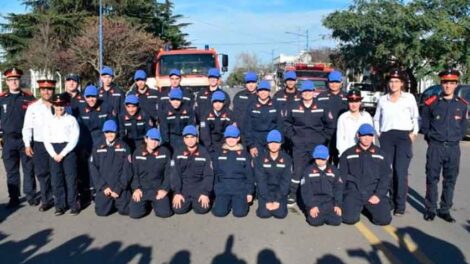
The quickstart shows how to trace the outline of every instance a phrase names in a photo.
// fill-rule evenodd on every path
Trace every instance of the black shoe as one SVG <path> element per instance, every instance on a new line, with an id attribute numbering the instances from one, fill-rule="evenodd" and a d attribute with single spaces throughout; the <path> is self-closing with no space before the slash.
<path id="1" fill-rule="evenodd" d="M 20 204 L 20 200 L 17 198 L 11 198 L 6 206 L 7 209 L 13 209 L 17 208 Z"/>
<path id="2" fill-rule="evenodd" d="M 78 215 L 80 211 L 77 209 L 71 209 L 69 213 L 71 213 L 69 214 L 75 216 Z"/>
<path id="3" fill-rule="evenodd" d="M 54 216 L 59 216 L 64 214 L 65 212 L 65 210 L 61 208 L 57 208 L 59 209 L 56 209 L 54 214 L 56 215 Z"/>
<path id="4" fill-rule="evenodd" d="M 429 221 L 433 221 L 436 215 L 436 213 L 431 211 L 426 211 L 424 214 L 423 218 L 425 219 L 423 220 Z"/>
<path id="5" fill-rule="evenodd" d="M 43 212 L 47 211 L 53 207 L 53 204 L 51 203 L 46 203 L 48 204 L 43 204 L 39 207 L 39 211 L 42 212 Z"/>
<path id="6" fill-rule="evenodd" d="M 296 202 L 296 198 L 295 195 L 289 194 L 288 197 L 287 202 L 287 206 L 291 207 L 295 206 Z"/>
<path id="7" fill-rule="evenodd" d="M 438 215 L 440 218 L 450 223 L 455 223 L 456 221 L 451 215 L 451 214 L 447 212 L 448 213 L 440 213 L 439 211 Z"/>
<path id="8" fill-rule="evenodd" d="M 37 199 L 33 198 L 29 199 L 27 201 L 29 205 L 34 207 L 39 205 L 39 201 Z"/>
<path id="9" fill-rule="evenodd" d="M 406 211 L 402 210 L 395 209 L 393 213 L 394 216 L 400 217 L 404 215 L 406 213 L 404 212 Z"/>

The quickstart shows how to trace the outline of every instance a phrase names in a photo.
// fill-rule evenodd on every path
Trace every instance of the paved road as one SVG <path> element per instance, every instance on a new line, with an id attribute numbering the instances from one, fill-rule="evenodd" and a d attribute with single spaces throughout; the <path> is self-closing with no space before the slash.
<path id="1" fill-rule="evenodd" d="M 293 209 L 285 220 L 262 220 L 257 218 L 253 206 L 248 217 L 237 219 L 231 216 L 221 219 L 216 218 L 209 214 L 201 216 L 190 213 L 183 216 L 174 216 L 168 219 L 160 219 L 150 215 L 140 220 L 133 220 L 116 214 L 105 218 L 95 216 L 92 206 L 87 208 L 77 216 L 66 215 L 58 217 L 54 216 L 53 210 L 43 213 L 38 212 L 36 207 L 24 206 L 12 213 L 0 206 L 0 258 L 2 263 L 129 263 L 313 263 L 464 263 L 470 261 L 470 193 L 467 189 L 470 185 L 469 170 L 470 141 L 462 143 L 461 173 L 456 191 L 454 215 L 458 223 L 450 224 L 438 219 L 433 222 L 422 221 L 424 185 L 425 144 L 420 137 L 414 148 L 415 156 L 411 167 L 409 203 L 405 217 L 393 219 L 392 225 L 385 227 L 374 227 L 364 218 L 355 226 L 326 227 L 314 228 L 307 226 L 303 216 Z M 0 203 L 8 202 L 3 165 L 0 170 Z"/>

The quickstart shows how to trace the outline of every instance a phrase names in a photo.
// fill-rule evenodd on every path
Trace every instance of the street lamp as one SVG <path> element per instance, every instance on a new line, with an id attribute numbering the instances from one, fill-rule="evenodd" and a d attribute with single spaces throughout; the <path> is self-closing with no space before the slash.
<path id="1" fill-rule="evenodd" d="M 293 32 L 286 31 L 285 34 L 289 34 L 294 35 L 301 37 L 306 37 L 306 49 L 308 52 L 309 46 L 309 30 L 307 29 L 304 34 Z"/>

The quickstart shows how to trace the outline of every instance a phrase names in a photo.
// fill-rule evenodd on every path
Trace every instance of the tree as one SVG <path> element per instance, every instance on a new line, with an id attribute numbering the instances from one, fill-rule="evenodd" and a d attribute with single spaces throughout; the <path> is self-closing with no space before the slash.
<path id="1" fill-rule="evenodd" d="M 260 59 L 254 54 L 242 53 L 237 56 L 237 59 L 234 67 L 227 79 L 227 85 L 231 86 L 244 85 L 244 76 L 245 72 L 250 71 L 254 71 L 260 75 L 264 75 L 265 73 L 269 71 L 269 65 L 265 65 L 260 63 Z"/>

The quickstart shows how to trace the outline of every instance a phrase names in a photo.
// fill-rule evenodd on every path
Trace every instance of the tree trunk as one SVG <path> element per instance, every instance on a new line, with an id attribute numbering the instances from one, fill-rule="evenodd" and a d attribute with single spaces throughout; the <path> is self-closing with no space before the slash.
<path id="1" fill-rule="evenodd" d="M 411 68 L 407 68 L 406 71 L 408 78 L 408 91 L 414 95 L 416 96 L 418 93 L 417 85 L 418 85 L 417 81 L 412 69 Z"/>

